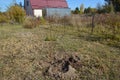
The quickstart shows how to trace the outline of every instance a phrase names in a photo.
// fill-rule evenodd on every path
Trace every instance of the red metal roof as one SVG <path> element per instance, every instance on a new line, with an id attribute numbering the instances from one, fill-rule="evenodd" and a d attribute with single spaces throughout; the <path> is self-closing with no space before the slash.
<path id="1" fill-rule="evenodd" d="M 32 4 L 32 9 L 37 9 L 50 8 L 68 8 L 68 6 L 66 0 L 30 0 L 31 6 Z"/>

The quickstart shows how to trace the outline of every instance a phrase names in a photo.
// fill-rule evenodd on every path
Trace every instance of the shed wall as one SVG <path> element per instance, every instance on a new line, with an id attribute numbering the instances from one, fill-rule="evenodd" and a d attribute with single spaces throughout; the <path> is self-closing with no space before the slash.
<path id="1" fill-rule="evenodd" d="M 42 17 L 42 9 L 34 9 L 34 16 L 38 17 Z"/>
<path id="2" fill-rule="evenodd" d="M 29 15 L 33 16 L 33 12 L 30 2 L 30 0 L 25 0 L 24 3 L 24 7 L 26 11 L 26 14 Z M 29 5 L 28 6 L 28 4 L 29 4 Z"/>
<path id="3" fill-rule="evenodd" d="M 45 10 L 45 16 L 49 17 L 50 16 L 61 16 L 59 17 L 70 16 L 71 14 L 71 10 L 68 8 L 45 8 L 44 12 Z"/>

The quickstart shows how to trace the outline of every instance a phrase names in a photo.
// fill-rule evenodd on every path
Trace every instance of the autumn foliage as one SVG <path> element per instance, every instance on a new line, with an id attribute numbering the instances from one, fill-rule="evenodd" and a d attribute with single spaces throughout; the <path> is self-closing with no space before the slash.
<path id="1" fill-rule="evenodd" d="M 9 7 L 7 12 L 9 16 L 9 19 L 15 22 L 22 23 L 24 20 L 25 14 L 26 16 L 24 9 L 23 9 L 19 6 L 17 5 L 13 5 L 15 6 L 11 6 L 10 9 Z"/>

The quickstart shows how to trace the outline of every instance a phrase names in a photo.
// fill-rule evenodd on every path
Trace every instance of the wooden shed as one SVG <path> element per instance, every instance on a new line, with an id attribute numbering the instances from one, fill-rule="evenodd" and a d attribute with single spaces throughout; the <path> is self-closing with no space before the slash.
<path id="1" fill-rule="evenodd" d="M 66 0 L 24 0 L 24 7 L 26 11 L 27 15 L 35 16 L 38 17 L 42 17 L 43 15 L 43 11 L 45 14 L 44 16 L 49 16 L 56 15 L 56 14 L 60 16 L 63 16 L 70 15 L 71 11 L 70 8 L 69 8 Z"/>

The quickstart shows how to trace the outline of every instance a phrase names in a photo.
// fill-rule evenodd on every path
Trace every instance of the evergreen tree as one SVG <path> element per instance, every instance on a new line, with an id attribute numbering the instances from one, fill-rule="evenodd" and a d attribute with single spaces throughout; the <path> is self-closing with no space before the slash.
<path id="1" fill-rule="evenodd" d="M 20 2 L 19 5 L 20 7 L 24 7 L 22 5 L 22 2 Z"/>
<path id="2" fill-rule="evenodd" d="M 92 13 L 92 9 L 93 8 L 89 7 L 84 9 L 84 13 Z"/>
<path id="3" fill-rule="evenodd" d="M 97 5 L 97 12 L 99 13 L 103 13 L 103 7 L 99 2 Z"/>
<path id="4" fill-rule="evenodd" d="M 120 0 L 104 0 L 109 4 L 107 5 L 111 5 L 111 3 L 112 3 L 115 11 L 119 11 L 120 13 Z"/>
<path id="5" fill-rule="evenodd" d="M 78 7 L 77 6 L 74 12 L 74 14 L 79 14 L 80 11 Z"/>

